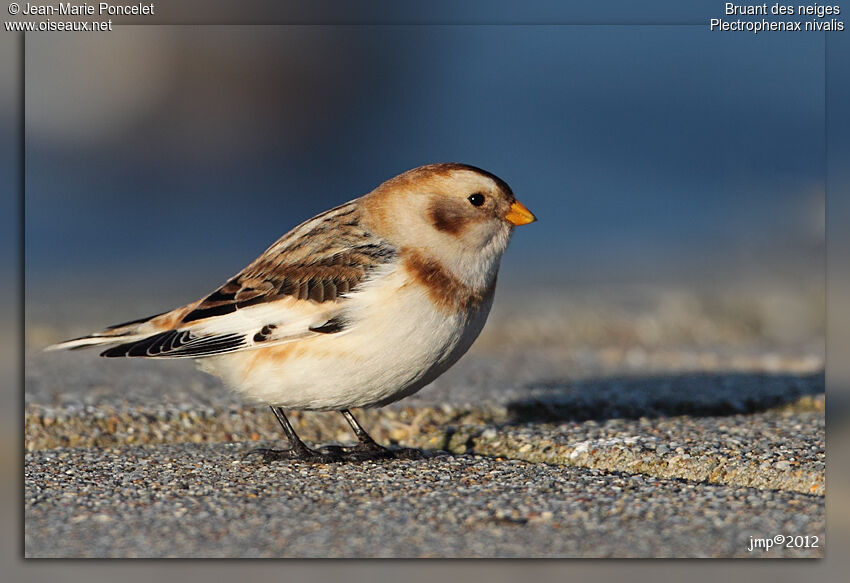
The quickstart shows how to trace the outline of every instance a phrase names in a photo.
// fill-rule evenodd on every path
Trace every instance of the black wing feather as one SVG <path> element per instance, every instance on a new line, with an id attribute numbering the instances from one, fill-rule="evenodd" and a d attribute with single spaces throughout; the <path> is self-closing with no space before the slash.
<path id="1" fill-rule="evenodd" d="M 177 358 L 181 357 L 194 358 L 230 352 L 242 348 L 248 345 L 243 334 L 228 334 L 205 337 L 196 337 L 186 330 L 171 330 L 148 337 L 138 341 L 119 345 L 102 352 L 101 357 L 162 357 Z"/>

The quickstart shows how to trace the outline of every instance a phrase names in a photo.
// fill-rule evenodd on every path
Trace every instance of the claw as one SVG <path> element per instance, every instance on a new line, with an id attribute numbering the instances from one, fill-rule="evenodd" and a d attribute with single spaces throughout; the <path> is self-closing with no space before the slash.
<path id="1" fill-rule="evenodd" d="M 243 460 L 249 457 L 249 456 L 261 454 L 265 457 L 265 454 L 271 450 L 267 448 L 255 448 L 243 454 L 242 458 Z"/>
<path id="2" fill-rule="evenodd" d="M 317 463 L 329 463 L 343 461 L 342 457 L 330 451 L 315 451 L 307 448 L 301 449 L 292 449 L 280 450 L 260 448 L 251 451 L 244 455 L 243 459 L 252 454 L 262 454 L 262 462 L 266 464 L 276 461 L 284 460 Z"/>
<path id="3" fill-rule="evenodd" d="M 267 448 L 256 448 L 244 454 L 241 459 L 245 459 L 252 455 L 262 455 L 262 462 L 266 464 L 276 461 L 298 461 L 318 463 L 362 462 L 393 459 L 412 460 L 420 460 L 428 458 L 421 450 L 409 448 L 389 449 L 377 445 L 366 447 L 359 444 L 353 447 L 346 447 L 335 445 L 327 445 L 315 450 L 307 448 L 294 450 L 293 449 L 279 450 Z"/>
<path id="4" fill-rule="evenodd" d="M 396 450 L 392 450 L 393 456 L 395 459 L 414 460 L 423 460 L 428 458 L 421 450 L 413 448 L 400 448 Z"/>

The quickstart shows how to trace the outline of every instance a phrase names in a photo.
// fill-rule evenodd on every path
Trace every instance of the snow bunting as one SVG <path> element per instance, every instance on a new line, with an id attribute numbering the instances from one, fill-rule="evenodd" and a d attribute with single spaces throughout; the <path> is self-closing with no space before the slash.
<path id="1" fill-rule="evenodd" d="M 349 408 L 382 406 L 412 394 L 435 380 L 465 353 L 482 330 L 492 304 L 499 263 L 514 228 L 537 220 L 502 179 L 476 167 L 444 162 L 412 169 L 387 181 L 368 194 L 324 212 L 289 231 L 248 266 L 209 295 L 172 311 L 110 327 L 105 331 L 48 347 L 60 350 L 113 344 L 100 355 L 107 357 L 188 358 L 246 397 L 270 405 L 290 443 L 287 450 L 261 450 L 266 461 L 277 459 L 337 460 L 376 457 L 412 457 L 416 450 L 388 450 L 378 445 L 350 414 Z M 358 447 L 309 449 L 299 438 L 284 415 L 284 409 L 340 411 L 358 437 Z"/>

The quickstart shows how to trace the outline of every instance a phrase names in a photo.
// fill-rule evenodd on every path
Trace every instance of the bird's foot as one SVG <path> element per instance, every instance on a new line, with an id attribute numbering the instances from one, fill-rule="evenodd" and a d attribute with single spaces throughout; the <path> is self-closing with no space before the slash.
<path id="1" fill-rule="evenodd" d="M 317 451 L 304 446 L 282 450 L 278 450 L 269 448 L 259 448 L 251 450 L 244 455 L 243 459 L 253 455 L 262 455 L 261 461 L 265 464 L 277 461 L 298 461 L 316 463 L 329 463 L 345 461 L 344 458 L 326 448 L 322 448 Z"/>
<path id="2" fill-rule="evenodd" d="M 426 454 L 422 451 L 418 449 L 414 448 L 399 448 L 397 449 L 389 450 L 392 452 L 395 459 L 412 460 L 422 460 L 427 459 Z"/>
<path id="3" fill-rule="evenodd" d="M 353 447 L 343 448 L 341 453 L 346 461 L 365 461 L 387 459 L 420 460 L 427 458 L 421 450 L 409 448 L 398 448 L 392 449 L 384 447 L 373 441 L 371 442 L 361 442 L 357 445 Z"/>
<path id="4" fill-rule="evenodd" d="M 298 461 L 318 463 L 360 462 L 391 459 L 414 460 L 419 460 L 427 458 L 421 450 L 410 448 L 403 448 L 391 449 L 383 447 L 374 442 L 370 444 L 361 443 L 352 447 L 346 447 L 334 445 L 326 445 L 315 450 L 305 447 L 292 448 L 284 450 L 278 450 L 267 448 L 260 448 L 249 451 L 244 457 L 261 454 L 263 463 L 268 464 L 275 461 Z"/>

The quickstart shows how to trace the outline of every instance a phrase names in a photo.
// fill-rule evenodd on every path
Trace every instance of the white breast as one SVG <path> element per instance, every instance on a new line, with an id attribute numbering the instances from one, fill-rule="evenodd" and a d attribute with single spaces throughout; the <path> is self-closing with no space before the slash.
<path id="1" fill-rule="evenodd" d="M 434 380 L 452 365 L 466 352 L 483 328 L 492 303 L 492 294 L 478 305 L 463 313 L 441 311 L 428 297 L 425 288 L 405 278 L 402 271 L 396 270 L 370 283 L 350 298 L 352 325 L 341 333 L 325 334 L 272 347 L 228 354 L 198 361 L 203 369 L 220 377 L 237 391 L 254 400 L 292 409 L 333 410 L 357 407 L 381 406 L 414 393 Z"/>

